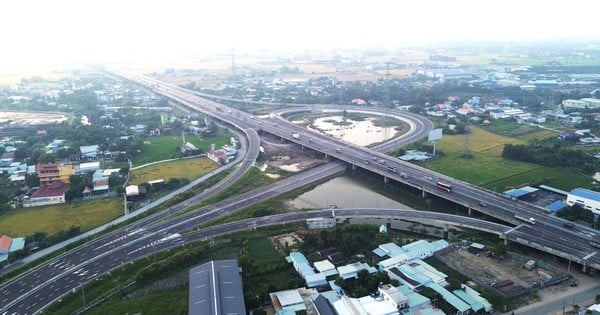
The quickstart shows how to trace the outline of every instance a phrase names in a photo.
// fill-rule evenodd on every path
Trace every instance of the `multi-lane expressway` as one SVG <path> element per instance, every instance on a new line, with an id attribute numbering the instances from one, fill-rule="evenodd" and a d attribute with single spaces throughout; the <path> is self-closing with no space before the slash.
<path id="1" fill-rule="evenodd" d="M 341 172 L 346 168 L 344 164 L 330 163 L 305 172 L 261 190 L 237 196 L 228 200 L 176 218 L 171 217 L 176 213 L 191 206 L 199 200 L 198 196 L 174 206 L 159 214 L 151 216 L 151 220 L 143 220 L 79 247 L 22 275 L 17 279 L 0 287 L 2 294 L 0 301 L 0 314 L 6 313 L 29 314 L 34 313 L 72 289 L 126 263 L 146 256 L 150 252 L 162 250 L 166 244 L 185 242 L 185 238 L 179 239 L 177 231 L 184 232 L 195 226 L 219 216 L 294 189 L 313 181 Z M 248 156 L 244 161 L 244 167 L 255 159 L 258 147 L 258 136 L 251 127 L 244 130 L 249 140 Z M 408 135 L 415 137 L 427 130 L 418 130 L 414 128 Z M 254 121 L 249 115 L 237 124 L 245 129 L 247 119 Z M 232 180 L 228 180 L 220 185 L 227 185 Z M 157 223 L 151 223 L 158 220 L 164 220 Z"/>
<path id="2" fill-rule="evenodd" d="M 419 188 L 425 193 L 432 193 L 467 205 L 477 210 L 513 222 L 515 210 L 526 212 L 538 220 L 538 225 L 522 224 L 515 228 L 463 217 L 442 218 L 443 214 L 418 212 L 403 213 L 417 220 L 424 220 L 428 216 L 433 216 L 433 220 L 484 229 L 492 225 L 497 227 L 496 233 L 502 235 L 507 239 L 549 251 L 556 251 L 559 256 L 566 253 L 571 257 L 587 257 L 587 264 L 597 268 L 597 256 L 587 243 L 591 230 L 578 226 L 571 230 L 561 228 L 561 220 L 549 218 L 531 206 L 510 200 L 498 195 L 392 158 L 380 153 L 351 145 L 317 133 L 310 133 L 304 129 L 277 119 L 260 119 L 206 100 L 200 100 L 179 88 L 161 84 L 161 93 L 185 105 L 210 114 L 237 127 L 262 130 L 333 156 L 354 166 L 359 166 L 391 179 Z M 340 164 L 332 163 L 303 173 L 260 190 L 237 196 L 186 215 L 166 218 L 162 221 L 141 226 L 133 225 L 82 246 L 40 266 L 35 269 L 0 287 L 0 314 L 33 314 L 60 296 L 108 271 L 157 251 L 183 244 L 194 239 L 200 239 L 222 233 L 212 228 L 196 232 L 191 232 L 190 227 L 201 225 L 214 218 L 296 188 L 316 178 L 322 178 L 324 172 L 336 173 L 346 168 Z M 372 208 L 345 213 L 336 209 L 336 215 L 351 215 L 372 217 L 385 215 Z M 248 222 L 237 223 L 240 229 L 257 226 L 264 221 L 275 223 L 282 222 L 277 217 L 256 219 L 248 227 Z M 434 183 L 441 179 L 454 186 L 452 192 L 439 191 Z M 301 133 L 300 139 L 293 138 L 291 133 Z M 401 213 L 388 212 L 389 217 L 395 217 Z M 300 217 L 310 214 L 302 213 Z"/>
<path id="3" fill-rule="evenodd" d="M 197 93 L 143 76 L 119 73 L 121 76 L 152 88 L 156 93 L 160 93 L 192 109 L 204 112 L 234 125 L 244 124 L 261 131 L 271 133 L 289 141 L 298 143 L 313 150 L 319 151 L 343 161 L 354 167 L 360 167 L 382 175 L 385 180 L 393 180 L 422 190 L 424 194 L 432 194 L 447 199 L 484 214 L 519 226 L 515 231 L 524 231 L 525 237 L 507 237 L 507 239 L 548 252 L 580 264 L 585 268 L 590 267 L 600 270 L 600 260 L 599 249 L 590 245 L 590 239 L 597 237 L 597 231 L 577 224 L 572 228 L 564 227 L 564 220 L 551 215 L 544 209 L 537 206 L 508 198 L 503 195 L 448 177 L 424 168 L 366 148 L 357 146 L 295 125 L 272 115 L 267 118 L 259 118 L 226 106 L 198 97 Z M 524 223 L 515 217 L 515 215 L 536 219 L 537 224 L 533 225 Z M 439 188 L 437 182 L 442 182 L 452 186 L 451 192 Z M 549 239 L 561 241 L 553 247 L 547 245 Z M 415 123 L 415 129 L 425 128 L 426 124 Z M 398 111 L 386 110 L 386 113 L 399 115 Z M 220 98 L 232 102 L 236 100 L 228 98 Z M 318 105 L 311 105 L 311 108 L 318 108 Z"/>

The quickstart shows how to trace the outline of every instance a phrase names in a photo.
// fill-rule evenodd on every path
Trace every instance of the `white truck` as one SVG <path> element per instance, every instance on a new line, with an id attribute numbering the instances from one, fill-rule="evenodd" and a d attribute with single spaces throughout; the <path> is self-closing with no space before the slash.
<path id="1" fill-rule="evenodd" d="M 300 134 L 298 133 L 292 133 L 292 137 L 295 139 L 299 139 L 298 140 L 300 139 Z"/>
<path id="2" fill-rule="evenodd" d="M 514 217 L 522 221 L 529 223 L 533 225 L 535 225 L 536 221 L 535 218 L 531 217 L 527 217 L 516 213 Z"/>

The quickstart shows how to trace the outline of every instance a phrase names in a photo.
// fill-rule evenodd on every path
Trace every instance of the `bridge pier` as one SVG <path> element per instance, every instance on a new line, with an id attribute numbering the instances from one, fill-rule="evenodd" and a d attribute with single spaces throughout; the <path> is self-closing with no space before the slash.
<path id="1" fill-rule="evenodd" d="M 422 198 L 424 198 L 428 195 L 427 194 L 425 190 L 422 190 Z"/>
<path id="2" fill-rule="evenodd" d="M 449 238 L 449 224 L 444 224 L 443 231 L 443 238 L 444 240 L 448 240 Z"/>
<path id="3" fill-rule="evenodd" d="M 583 264 L 582 265 L 582 273 L 584 273 L 584 274 L 588 272 L 588 268 L 589 268 L 585 263 Z"/>
<path id="4" fill-rule="evenodd" d="M 388 183 L 389 180 L 387 176 L 384 176 L 384 183 Z"/>
<path id="5" fill-rule="evenodd" d="M 352 164 L 352 169 L 351 167 L 352 171 L 356 171 L 357 167 L 355 164 Z"/>
<path id="6" fill-rule="evenodd" d="M 471 216 L 472 216 L 472 209 L 469 205 L 468 210 L 468 215 Z"/>

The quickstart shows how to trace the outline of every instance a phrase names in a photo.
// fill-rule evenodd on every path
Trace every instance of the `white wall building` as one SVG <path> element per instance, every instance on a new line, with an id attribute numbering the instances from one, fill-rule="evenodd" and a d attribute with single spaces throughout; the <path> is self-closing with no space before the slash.
<path id="1" fill-rule="evenodd" d="M 582 188 L 574 188 L 567 196 L 567 204 L 570 206 L 577 204 L 583 208 L 591 211 L 596 214 L 600 214 L 600 193 L 598 192 Z"/>

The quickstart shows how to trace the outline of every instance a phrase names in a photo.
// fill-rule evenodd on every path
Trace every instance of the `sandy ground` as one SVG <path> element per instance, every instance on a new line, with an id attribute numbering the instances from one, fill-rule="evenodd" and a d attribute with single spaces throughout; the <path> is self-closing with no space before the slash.
<path id="1" fill-rule="evenodd" d="M 305 169 L 313 167 L 326 161 L 325 159 L 312 157 L 308 154 L 308 150 L 303 151 L 301 146 L 286 142 L 280 142 L 277 138 L 270 136 L 261 136 L 261 145 L 269 158 L 266 162 L 267 165 L 292 172 L 298 172 Z"/>

